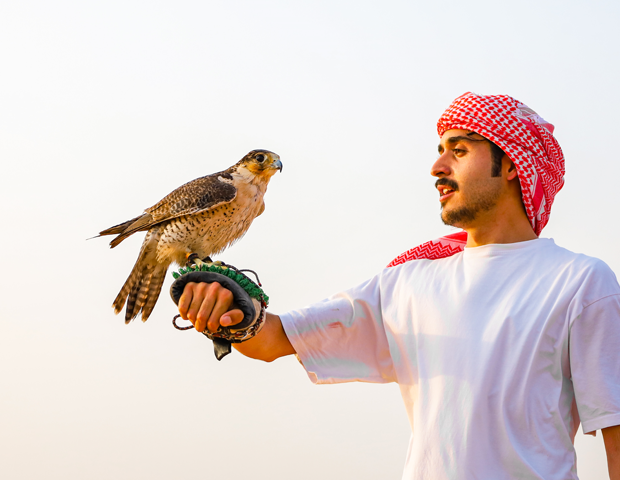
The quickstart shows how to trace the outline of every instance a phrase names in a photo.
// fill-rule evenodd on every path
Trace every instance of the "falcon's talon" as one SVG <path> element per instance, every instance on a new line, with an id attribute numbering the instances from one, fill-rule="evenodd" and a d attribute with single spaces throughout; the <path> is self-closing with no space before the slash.
<path id="1" fill-rule="evenodd" d="M 188 256 L 188 259 L 187 266 L 191 266 L 192 264 L 198 267 L 199 268 L 207 264 L 195 253 L 193 253 Z"/>
<path id="2" fill-rule="evenodd" d="M 199 257 L 198 256 L 196 253 L 188 253 L 184 256 L 186 256 L 186 262 L 185 266 L 187 267 L 191 267 L 195 259 Z"/>

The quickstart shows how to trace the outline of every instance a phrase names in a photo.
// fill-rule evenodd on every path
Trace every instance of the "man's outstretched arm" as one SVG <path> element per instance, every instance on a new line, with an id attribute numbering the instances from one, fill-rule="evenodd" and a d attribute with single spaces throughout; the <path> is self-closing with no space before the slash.
<path id="1" fill-rule="evenodd" d="M 607 457 L 610 480 L 620 480 L 620 425 L 602 429 L 604 441 Z"/>
<path id="2" fill-rule="evenodd" d="M 179 312 L 182 318 L 191 321 L 197 331 L 202 332 L 206 329 L 213 332 L 217 330 L 220 325 L 228 327 L 240 323 L 243 319 L 243 312 L 238 309 L 231 309 L 233 298 L 233 294 L 218 283 L 196 283 L 190 282 L 185 287 L 178 304 Z M 267 313 L 265 323 L 259 333 L 253 338 L 242 343 L 233 344 L 237 350 L 248 357 L 270 362 L 282 356 L 296 353 L 284 331 L 280 319 L 277 315 Z"/>

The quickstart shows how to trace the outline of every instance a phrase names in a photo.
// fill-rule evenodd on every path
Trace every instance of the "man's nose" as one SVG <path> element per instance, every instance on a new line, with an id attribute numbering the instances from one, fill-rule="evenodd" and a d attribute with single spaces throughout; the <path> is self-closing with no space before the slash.
<path id="1" fill-rule="evenodd" d="M 444 154 L 439 157 L 433 165 L 430 172 L 432 176 L 439 177 L 447 176 L 451 174 L 451 170 L 448 163 L 446 158 Z"/>

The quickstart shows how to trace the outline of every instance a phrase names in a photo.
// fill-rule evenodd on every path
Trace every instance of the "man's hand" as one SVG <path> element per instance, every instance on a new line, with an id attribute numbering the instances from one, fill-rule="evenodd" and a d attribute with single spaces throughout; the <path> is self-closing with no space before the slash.
<path id="1" fill-rule="evenodd" d="M 183 319 L 188 320 L 192 323 L 197 331 L 203 332 L 207 329 L 211 332 L 217 331 L 220 325 L 227 327 L 238 324 L 243 320 L 244 316 L 243 312 L 238 309 L 231 309 L 233 302 L 233 295 L 230 290 L 224 288 L 218 283 L 197 283 L 189 282 L 185 287 L 178 304 L 179 313 Z"/>
<path id="2" fill-rule="evenodd" d="M 218 283 L 198 283 L 188 282 L 178 303 L 179 312 L 182 318 L 191 321 L 197 331 L 203 332 L 207 329 L 212 332 L 216 332 L 220 325 L 227 327 L 240 323 L 245 316 L 241 310 L 233 308 L 233 294 Z M 265 322 L 259 333 L 254 337 L 241 343 L 233 343 L 234 347 L 241 353 L 249 357 L 270 362 L 282 356 L 296 353 L 284 331 L 279 316 L 267 313 Z"/>

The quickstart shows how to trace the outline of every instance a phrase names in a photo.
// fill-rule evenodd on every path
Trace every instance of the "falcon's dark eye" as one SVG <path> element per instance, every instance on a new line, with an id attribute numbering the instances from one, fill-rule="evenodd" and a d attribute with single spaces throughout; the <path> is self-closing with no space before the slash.
<path id="1" fill-rule="evenodd" d="M 265 158 L 265 155 L 261 154 L 257 154 L 255 158 L 260 163 L 264 162 Z"/>

